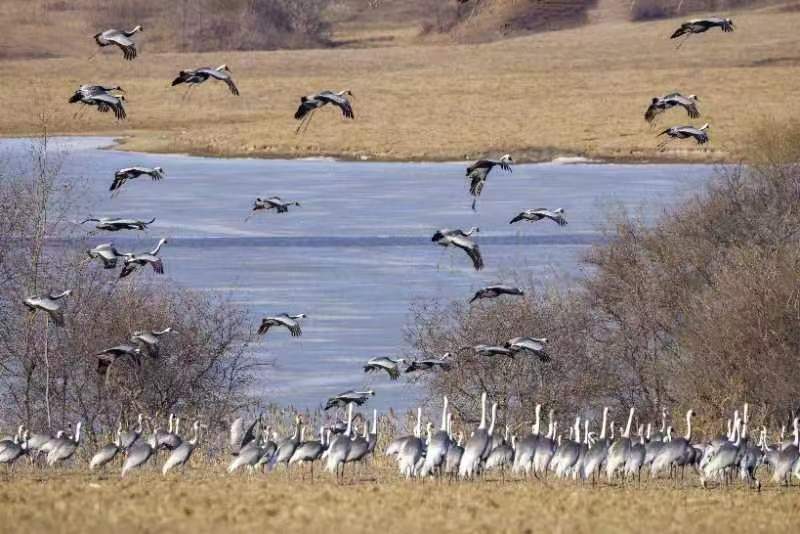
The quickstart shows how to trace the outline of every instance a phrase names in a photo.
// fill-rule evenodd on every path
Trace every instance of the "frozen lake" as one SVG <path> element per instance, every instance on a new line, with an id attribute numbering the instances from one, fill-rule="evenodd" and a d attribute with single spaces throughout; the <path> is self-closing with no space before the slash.
<path id="1" fill-rule="evenodd" d="M 259 381 L 259 393 L 266 399 L 302 407 L 318 407 L 329 396 L 348 389 L 369 386 L 378 392 L 370 406 L 407 408 L 420 397 L 416 386 L 390 380 L 384 375 L 364 375 L 361 366 L 370 356 L 400 354 L 404 349 L 403 328 L 409 321 L 409 305 L 416 299 L 467 299 L 480 286 L 503 281 L 502 274 L 512 270 L 543 281 L 570 283 L 582 275 L 581 257 L 599 237 L 609 206 L 622 205 L 652 213 L 696 190 L 714 171 L 710 165 L 517 164 L 509 174 L 494 170 L 473 213 L 464 174 L 467 163 L 360 163 L 319 160 L 214 159 L 173 155 L 151 155 L 99 149 L 112 143 L 106 138 L 64 138 L 51 140 L 51 145 L 65 154 L 63 173 L 86 181 L 93 196 L 91 215 L 158 219 L 148 231 L 98 235 L 97 243 L 112 240 L 123 248 L 148 249 L 162 236 L 171 239 L 162 251 L 167 275 L 184 287 L 229 292 L 233 300 L 247 307 L 254 317 L 283 312 L 308 314 L 301 338 L 291 338 L 285 330 L 271 331 L 254 350 L 276 364 Z M 463 251 L 446 252 L 429 241 L 436 228 L 481 227 L 477 237 L 487 268 L 476 273 Z M 167 177 L 158 183 L 144 178 L 126 184 L 120 195 L 110 198 L 108 191 L 115 169 L 134 165 L 163 167 Z M 564 208 L 569 224 L 564 228 L 549 222 L 507 224 L 519 211 L 535 207 Z M 245 223 L 255 198 L 275 195 L 302 203 L 287 214 L 258 212 Z M 0 140 L 0 157 L 11 164 L 28 150 L 28 140 Z"/>

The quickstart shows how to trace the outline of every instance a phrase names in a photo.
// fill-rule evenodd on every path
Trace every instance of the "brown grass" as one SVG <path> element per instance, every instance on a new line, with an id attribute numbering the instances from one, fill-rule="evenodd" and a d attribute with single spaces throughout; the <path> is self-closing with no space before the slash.
<path id="1" fill-rule="evenodd" d="M 327 475 L 318 476 L 314 483 L 300 481 L 295 473 L 290 481 L 283 472 L 264 475 L 222 475 L 219 470 L 195 466 L 165 479 L 153 471 L 143 471 L 121 481 L 115 474 L 95 475 L 75 472 L 17 473 L 12 481 L 0 484 L 0 532 L 54 532 L 69 533 L 118 532 L 276 532 L 330 532 L 346 528 L 348 532 L 640 532 L 656 529 L 660 532 L 793 532 L 800 524 L 800 505 L 796 488 L 787 490 L 769 487 L 760 494 L 741 488 L 705 490 L 692 486 L 676 490 L 663 480 L 637 489 L 602 485 L 598 488 L 571 482 L 509 481 L 504 484 L 492 477 L 486 482 L 453 484 L 405 482 L 381 469 L 376 479 L 372 471 L 340 487 Z"/>
<path id="2" fill-rule="evenodd" d="M 1 135 L 30 135 L 38 128 L 35 111 L 46 109 L 51 133 L 98 134 L 126 137 L 126 149 L 234 156 L 295 156 L 330 155 L 398 160 L 470 159 L 479 155 L 510 151 L 519 160 L 536 160 L 564 153 L 619 160 L 677 159 L 699 161 L 738 160 L 751 127 L 769 117 L 799 116 L 800 101 L 788 97 L 800 71 L 800 35 L 796 34 L 800 13 L 734 12 L 738 28 L 732 35 L 715 32 L 692 38 L 678 51 L 667 37 L 679 21 L 673 20 L 646 23 L 610 22 L 483 45 L 415 46 L 387 48 L 192 54 L 149 54 L 146 33 L 141 36 L 141 56 L 127 64 L 116 51 L 85 61 L 95 48 L 86 36 L 74 36 L 83 58 L 0 62 L 5 71 L 16 74 L 0 81 L 0 105 L 4 111 Z M 691 142 L 674 143 L 666 153 L 656 152 L 656 128 L 650 128 L 641 117 L 650 97 L 675 89 L 700 95 L 702 119 L 712 124 L 710 148 L 701 150 Z M 129 91 L 128 122 L 117 123 L 109 116 L 91 112 L 73 120 L 77 107 L 66 105 L 66 99 L 78 84 L 88 82 L 119 83 Z M 332 109 L 318 113 L 306 135 L 295 136 L 293 115 L 299 96 L 321 88 L 352 88 L 357 120 L 345 123 Z M 189 102 L 181 102 L 182 90 L 168 87 L 178 69 L 224 62 L 231 66 L 243 96 L 233 98 L 221 84 L 209 83 L 196 89 Z M 690 122 L 684 114 L 674 111 L 662 117 L 660 127 Z"/>

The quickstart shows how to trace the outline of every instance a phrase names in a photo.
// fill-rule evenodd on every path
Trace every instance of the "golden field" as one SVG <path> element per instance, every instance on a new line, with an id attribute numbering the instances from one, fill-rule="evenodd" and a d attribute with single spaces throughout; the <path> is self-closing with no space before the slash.
<path id="1" fill-rule="evenodd" d="M 422 45 L 375 48 L 188 54 L 148 54 L 147 33 L 139 35 L 140 56 L 132 62 L 124 62 L 118 50 L 104 50 L 91 61 L 86 59 L 96 50 L 90 37 L 76 33 L 74 57 L 0 62 L 7 75 L 0 82 L 0 136 L 37 135 L 43 114 L 50 134 L 108 135 L 121 138 L 129 150 L 233 156 L 288 157 L 327 155 L 358 159 L 405 160 L 459 160 L 510 152 L 521 162 L 573 155 L 612 160 L 647 160 L 736 161 L 741 156 L 751 128 L 769 119 L 800 116 L 800 100 L 791 96 L 800 74 L 800 10 L 781 7 L 731 13 L 738 30 L 728 35 L 716 30 L 690 39 L 679 49 L 667 38 L 680 20 L 635 23 L 619 20 L 602 21 L 575 29 L 539 34 L 480 45 Z M 700 95 L 701 118 L 693 122 L 677 109 L 661 116 L 658 126 L 710 122 L 711 142 L 708 149 L 698 148 L 691 140 L 673 144 L 665 153 L 657 152 L 656 128 L 652 128 L 641 118 L 650 98 L 674 90 Z M 295 135 L 294 113 L 300 95 L 326 88 L 353 90 L 356 120 L 345 122 L 334 108 L 318 112 L 305 135 Z M 121 84 L 128 92 L 128 121 L 117 123 L 111 116 L 65 103 L 79 83 Z M 185 89 L 169 87 L 179 69 L 228 63 L 243 96 L 231 96 L 223 83 L 208 83 L 193 90 L 190 99 L 182 100 Z"/>
<path id="2" fill-rule="evenodd" d="M 115 474 L 101 475 L 72 471 L 34 473 L 25 469 L 0 485 L 0 532 L 61 532 L 65 533 L 124 532 L 329 532 L 344 528 L 349 532 L 638 532 L 654 530 L 661 532 L 793 532 L 800 526 L 800 499 L 797 488 L 781 489 L 768 485 L 760 494 L 743 488 L 702 490 L 694 480 L 681 489 L 673 489 L 669 481 L 643 482 L 642 489 L 555 481 L 489 480 L 475 483 L 418 482 L 401 480 L 383 467 L 376 478 L 371 469 L 354 481 L 349 481 L 339 486 L 327 475 L 319 475 L 314 483 L 299 480 L 297 471 L 289 481 L 285 473 L 222 475 L 223 467 L 188 467 L 186 472 L 164 478 L 152 471 L 143 471 L 121 481 Z"/>

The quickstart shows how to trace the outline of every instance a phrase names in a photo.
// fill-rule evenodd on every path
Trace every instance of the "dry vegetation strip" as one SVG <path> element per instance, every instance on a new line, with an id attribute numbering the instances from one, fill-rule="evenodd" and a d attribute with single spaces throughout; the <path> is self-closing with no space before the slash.
<path id="1" fill-rule="evenodd" d="M 613 159 L 678 158 L 692 160 L 735 160 L 750 127 L 768 117 L 799 116 L 800 102 L 786 95 L 800 72 L 799 12 L 734 12 L 738 30 L 732 34 L 713 32 L 692 39 L 678 51 L 667 38 L 677 20 L 646 23 L 611 22 L 482 45 L 191 54 L 157 54 L 149 53 L 146 34 L 141 35 L 141 57 L 128 64 L 116 52 L 85 61 L 93 51 L 90 40 L 81 34 L 84 57 L 2 63 L 5 70 L 16 74 L 0 81 L 1 135 L 29 135 L 38 129 L 37 110 L 49 113 L 50 132 L 131 136 L 126 146 L 132 150 L 193 152 L 197 154 L 275 156 L 337 155 L 356 158 L 365 155 L 386 160 L 471 158 L 487 152 L 512 151 L 518 160 L 548 158 L 555 154 L 576 154 Z M 676 89 L 701 96 L 702 119 L 712 124 L 710 149 L 701 151 L 688 141 L 663 154 L 656 152 L 655 132 L 641 117 L 650 97 Z M 77 108 L 66 104 L 66 98 L 78 84 L 87 82 L 119 83 L 129 91 L 129 121 L 117 125 L 109 116 L 87 112 L 74 119 Z M 318 114 L 305 136 L 295 136 L 293 114 L 299 95 L 320 89 L 349 87 L 355 94 L 356 122 L 346 123 L 331 109 Z M 235 99 L 218 83 L 196 89 L 188 102 L 181 102 L 182 91 L 168 86 L 178 69 L 226 62 L 230 66 L 244 96 Z M 688 118 L 675 111 L 662 118 L 661 126 L 686 123 Z"/>
<path id="2" fill-rule="evenodd" d="M 800 526 L 800 502 L 796 488 L 784 490 L 769 487 L 759 494 L 744 489 L 702 490 L 695 487 L 672 489 L 667 482 L 658 482 L 640 489 L 603 486 L 599 488 L 568 482 L 511 481 L 503 484 L 498 481 L 452 484 L 404 482 L 382 472 L 380 481 L 366 479 L 340 487 L 325 477 L 314 482 L 288 481 L 283 473 L 252 476 L 223 476 L 216 470 L 191 468 L 184 474 L 164 479 L 152 472 L 138 473 L 127 480 L 76 473 L 20 474 L 12 482 L 0 484 L 0 532 L 159 532 L 167 528 L 172 532 L 328 532 L 338 525 L 350 532 L 641 532 L 645 529 L 656 529 L 660 532 L 793 532 Z"/>

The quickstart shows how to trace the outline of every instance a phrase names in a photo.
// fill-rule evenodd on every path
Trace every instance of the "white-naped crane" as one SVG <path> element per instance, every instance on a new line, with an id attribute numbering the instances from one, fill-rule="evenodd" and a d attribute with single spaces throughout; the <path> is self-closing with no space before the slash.
<path id="1" fill-rule="evenodd" d="M 488 176 L 492 169 L 496 166 L 505 171 L 512 172 L 511 166 L 513 159 L 509 154 L 505 154 L 499 160 L 482 159 L 475 162 L 466 169 L 466 176 L 470 183 L 470 193 L 474 198 L 472 204 L 472 209 L 475 210 L 477 201 L 484 187 Z"/>
<path id="2" fill-rule="evenodd" d="M 262 210 L 270 210 L 274 209 L 278 213 L 288 213 L 290 205 L 300 207 L 300 203 L 296 201 L 286 201 L 277 196 L 266 198 L 256 198 L 251 213 L 245 220 L 246 222 L 254 212 Z"/>
<path id="3" fill-rule="evenodd" d="M 124 59 L 129 60 L 133 60 L 137 55 L 136 43 L 131 38 L 135 33 L 143 31 L 142 25 L 138 25 L 129 31 L 122 31 L 115 29 L 110 29 L 97 33 L 93 37 L 100 48 L 113 45 L 119 47 L 123 53 Z"/>
<path id="4" fill-rule="evenodd" d="M 98 450 L 92 457 L 89 464 L 89 469 L 92 471 L 98 468 L 102 468 L 115 459 L 121 449 L 120 445 L 122 428 L 122 422 L 120 421 L 113 440 Z"/>
<path id="5" fill-rule="evenodd" d="M 56 440 L 47 456 L 47 462 L 48 466 L 53 466 L 58 463 L 66 461 L 72 457 L 80 444 L 82 421 L 79 421 L 76 426 L 74 437 L 64 436 Z"/>
<path id="6" fill-rule="evenodd" d="M 629 411 L 629 415 L 625 429 L 622 433 L 621 437 L 613 442 L 608 449 L 608 453 L 605 464 L 607 480 L 610 482 L 618 471 L 623 469 L 631 451 L 632 441 L 630 437 L 634 414 L 634 409 L 632 406 Z"/>
<path id="7" fill-rule="evenodd" d="M 239 96 L 239 91 L 231 76 L 232 72 L 225 63 L 215 68 L 204 67 L 192 70 L 181 70 L 178 75 L 172 82 L 171 86 L 176 86 L 182 84 L 187 84 L 189 88 L 184 96 L 184 98 L 188 95 L 190 90 L 195 86 L 205 82 L 209 79 L 213 79 L 225 82 L 230 92 L 235 96 Z"/>
<path id="8" fill-rule="evenodd" d="M 442 475 L 448 450 L 451 444 L 450 437 L 448 431 L 448 398 L 444 395 L 442 408 L 441 423 L 440 429 L 432 435 L 427 447 L 423 464 L 419 475 L 423 477 L 437 474 Z"/>
<path id="9" fill-rule="evenodd" d="M 170 412 L 168 422 L 168 431 L 160 431 L 156 433 L 156 448 L 160 450 L 167 450 L 172 451 L 178 448 L 182 444 L 183 440 L 180 435 L 180 425 L 181 419 Z"/>
<path id="10" fill-rule="evenodd" d="M 127 182 L 143 176 L 150 176 L 153 181 L 157 181 L 163 179 L 165 175 L 164 169 L 158 166 L 153 168 L 137 166 L 118 169 L 114 175 L 114 179 L 109 190 L 113 192 L 118 190 Z"/>
<path id="11" fill-rule="evenodd" d="M 408 362 L 403 358 L 395 360 L 388 357 L 374 357 L 367 361 L 367 362 L 364 366 L 364 373 L 380 372 L 382 371 L 387 373 L 391 380 L 397 380 L 400 375 L 399 364 Z"/>
<path id="12" fill-rule="evenodd" d="M 478 355 L 484 357 L 504 356 L 513 359 L 516 353 L 515 351 L 507 347 L 495 345 L 478 344 L 470 348 Z"/>
<path id="13" fill-rule="evenodd" d="M 97 100 L 93 98 L 102 95 L 109 95 L 115 98 L 121 96 L 114 92 L 125 93 L 125 90 L 119 86 L 108 86 L 88 84 L 84 84 L 79 87 L 71 96 L 68 100 L 69 104 L 80 103 L 89 106 L 97 106 L 103 112 L 107 111 L 111 108 L 111 104 L 103 99 Z M 122 108 L 123 116 L 117 118 L 124 118 L 124 108 Z M 115 116 L 117 116 L 117 112 L 115 109 Z"/>
<path id="14" fill-rule="evenodd" d="M 289 467 L 289 461 L 302 440 L 302 419 L 300 415 L 296 415 L 294 419 L 295 427 L 292 436 L 283 439 L 279 441 L 275 452 L 270 459 L 268 466 L 270 470 L 274 469 L 277 464 L 285 464 L 288 473 Z"/>
<path id="15" fill-rule="evenodd" d="M 127 99 L 124 95 L 116 95 L 109 93 L 98 93 L 90 96 L 86 96 L 81 99 L 81 103 L 91 106 L 95 106 L 99 112 L 106 113 L 111 111 L 117 120 L 123 120 L 127 118 L 127 114 L 124 105 Z"/>
<path id="16" fill-rule="evenodd" d="M 295 133 L 305 132 L 307 129 L 316 110 L 328 104 L 334 105 L 340 109 L 344 118 L 349 119 L 354 119 L 353 109 L 348 96 L 352 98 L 353 95 L 349 88 L 338 92 L 334 92 L 329 90 L 324 90 L 314 94 L 301 97 L 299 106 L 293 117 L 301 121 L 298 126 Z"/>
<path id="17" fill-rule="evenodd" d="M 475 270 L 483 270 L 484 264 L 478 245 L 470 239 L 471 234 L 480 230 L 474 227 L 466 232 L 460 229 L 452 230 L 444 228 L 437 231 L 433 236 L 431 241 L 439 245 L 445 247 L 453 246 L 466 252 L 472 261 Z"/>
<path id="18" fill-rule="evenodd" d="M 121 432 L 119 439 L 119 447 L 124 451 L 128 449 L 141 438 L 143 430 L 143 414 L 139 412 L 137 419 L 137 424 L 136 428 L 132 430 L 130 429 Z"/>
<path id="19" fill-rule="evenodd" d="M 531 428 L 531 432 L 522 437 L 520 441 L 516 443 L 515 449 L 514 462 L 512 468 L 512 473 L 518 473 L 522 471 L 527 475 L 531 469 L 537 443 L 540 437 L 541 408 L 541 404 L 537 403 L 535 406 L 535 413 L 534 422 Z"/>
<path id="20" fill-rule="evenodd" d="M 153 428 L 153 432 L 148 440 L 139 439 L 131 446 L 127 449 L 127 455 L 122 467 L 121 478 L 125 477 L 127 473 L 133 469 L 137 469 L 149 461 L 154 455 L 156 450 L 155 435 L 157 428 Z"/>
<path id="21" fill-rule="evenodd" d="M 426 371 L 434 369 L 440 369 L 444 371 L 448 371 L 451 369 L 452 365 L 449 360 L 451 355 L 448 351 L 439 358 L 421 358 L 410 361 L 405 371 L 407 373 L 422 371 Z"/>
<path id="22" fill-rule="evenodd" d="M 332 408 L 336 407 L 340 408 L 346 406 L 354 404 L 360 406 L 366 403 L 370 397 L 376 395 L 374 390 L 359 391 L 349 390 L 328 399 L 325 408 L 326 411 Z"/>
<path id="23" fill-rule="evenodd" d="M 464 451 L 459 463 L 458 474 L 460 478 L 472 478 L 480 472 L 480 466 L 486 450 L 489 446 L 491 442 L 490 436 L 487 430 L 486 412 L 487 396 L 486 392 L 481 393 L 481 418 L 479 426 L 468 440 L 464 447 Z"/>
<path id="24" fill-rule="evenodd" d="M 162 467 L 162 475 L 166 476 L 169 471 L 176 467 L 184 468 L 189 461 L 199 441 L 200 426 L 200 422 L 196 420 L 193 425 L 194 435 L 190 440 L 183 441 L 175 448 L 174 448 Z"/>
<path id="25" fill-rule="evenodd" d="M 0 450 L 0 464 L 6 464 L 11 469 L 13 469 L 13 464 L 22 456 L 28 452 L 28 447 L 27 443 L 30 434 L 28 430 L 25 430 L 20 438 L 12 441 L 4 442 L 5 444 Z"/>
<path id="26" fill-rule="evenodd" d="M 692 94 L 688 96 L 684 96 L 677 92 L 659 97 L 653 97 L 645 113 L 644 118 L 648 123 L 652 123 L 658 115 L 668 110 L 678 106 L 683 107 L 690 118 L 698 118 L 700 114 L 697 108 L 697 103 L 699 99 L 696 95 Z"/>
<path id="27" fill-rule="evenodd" d="M 126 257 L 127 255 L 118 251 L 112 243 L 103 243 L 87 251 L 87 254 L 90 260 L 98 259 L 102 262 L 104 269 L 114 269 L 117 265 L 117 258 L 122 257 Z"/>
<path id="28" fill-rule="evenodd" d="M 673 139 L 684 139 L 693 138 L 699 146 L 709 142 L 709 138 L 708 134 L 709 124 L 705 123 L 702 127 L 698 128 L 691 126 L 675 126 L 667 128 L 658 134 L 657 136 L 667 135 L 667 139 L 666 139 L 658 145 L 659 150 L 663 150 L 665 147 L 668 140 Z"/>
<path id="29" fill-rule="evenodd" d="M 326 465 L 325 469 L 329 472 L 335 473 L 337 481 L 344 478 L 344 466 L 351 447 L 352 441 L 351 436 L 352 430 L 353 408 L 353 403 L 348 404 L 347 421 L 347 426 L 345 432 L 337 436 L 325 452 Z M 341 476 L 339 472 L 339 466 L 342 466 Z"/>
<path id="30" fill-rule="evenodd" d="M 520 221 L 536 222 L 545 219 L 551 220 L 561 226 L 567 225 L 567 223 L 563 207 L 551 210 L 544 208 L 527 209 L 520 213 L 511 220 L 509 224 L 513 224 Z"/>
<path id="31" fill-rule="evenodd" d="M 98 359 L 97 366 L 97 373 L 102 376 L 107 376 L 108 368 L 114 363 L 121 358 L 126 358 L 136 365 L 140 367 L 142 353 L 140 349 L 128 344 L 121 344 L 109 348 L 95 354 Z"/>
<path id="32" fill-rule="evenodd" d="M 289 330 L 292 337 L 298 337 L 302 335 L 302 331 L 300 325 L 299 320 L 308 317 L 303 313 L 292 315 L 285 313 L 273 316 L 270 316 L 263 318 L 257 332 L 260 335 L 264 335 L 273 327 L 284 327 Z"/>
<path id="33" fill-rule="evenodd" d="M 126 218 L 109 218 L 105 217 L 101 218 L 94 218 L 90 217 L 81 221 L 81 225 L 87 222 L 96 222 L 95 229 L 113 232 L 124 230 L 146 230 L 149 225 L 155 222 L 155 218 L 148 221 Z"/>
<path id="34" fill-rule="evenodd" d="M 244 427 L 244 420 L 241 416 L 237 418 L 231 423 L 229 435 L 229 442 L 231 450 L 231 455 L 236 456 L 240 451 L 251 443 L 257 441 L 258 430 L 263 416 L 260 413 L 246 429 Z"/>
<path id="35" fill-rule="evenodd" d="M 137 254 L 130 254 L 125 257 L 124 266 L 120 274 L 119 278 L 123 278 L 129 275 L 139 267 L 150 265 L 155 273 L 160 274 L 164 274 L 164 269 L 162 260 L 158 255 L 162 246 L 168 242 L 166 238 L 161 238 L 154 249 L 148 252 Z"/>
<path id="36" fill-rule="evenodd" d="M 65 297 L 71 295 L 72 291 L 70 288 L 59 293 L 52 292 L 48 294 L 28 297 L 23 302 L 25 306 L 29 309 L 31 313 L 35 313 L 40 310 L 46 312 L 53 321 L 56 326 L 60 327 L 64 326 L 63 306 L 60 300 Z"/>
<path id="37" fill-rule="evenodd" d="M 161 337 L 172 332 L 173 331 L 171 327 L 167 327 L 161 330 L 135 331 L 131 337 L 130 341 L 138 344 L 139 348 L 147 351 L 150 356 L 157 357 L 159 354 L 159 346 Z"/>
<path id="38" fill-rule="evenodd" d="M 671 475 L 674 467 L 685 467 L 688 454 L 691 447 L 692 427 L 691 421 L 695 414 L 693 410 L 689 409 L 686 415 L 686 433 L 684 437 L 673 437 L 663 445 L 651 464 L 651 476 L 656 477 L 661 470 L 668 469 Z"/>
<path id="39" fill-rule="evenodd" d="M 520 337 L 516 337 L 511 339 L 504 344 L 505 348 L 510 350 L 515 354 L 521 352 L 528 352 L 533 354 L 538 357 L 540 361 L 545 362 L 552 361 L 546 350 L 546 346 L 548 342 L 548 338 Z"/>
<path id="40" fill-rule="evenodd" d="M 310 464 L 310 472 L 312 483 L 314 479 L 314 463 L 321 458 L 327 447 L 327 445 L 330 440 L 330 430 L 326 430 L 323 425 L 320 429 L 319 440 L 302 441 L 298 446 L 289 460 L 289 465 L 297 463 L 306 463 Z M 301 475 L 304 479 L 305 472 Z"/>
<path id="41" fill-rule="evenodd" d="M 516 287 L 501 285 L 493 285 L 482 288 L 476 292 L 469 302 L 472 303 L 480 299 L 491 299 L 496 298 L 502 295 L 519 296 L 524 296 L 525 294 L 523 290 Z"/>
<path id="42" fill-rule="evenodd" d="M 691 35 L 703 33 L 713 28 L 719 27 L 724 32 L 733 32 L 735 28 L 733 21 L 729 18 L 717 17 L 708 17 L 710 18 L 695 19 L 682 23 L 680 27 L 671 34 L 670 39 L 675 39 L 684 36 L 684 40 L 680 41 L 676 48 L 679 48 Z"/>

